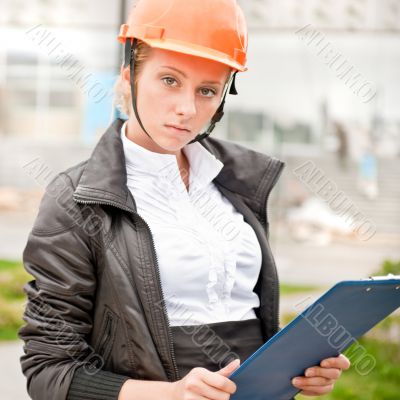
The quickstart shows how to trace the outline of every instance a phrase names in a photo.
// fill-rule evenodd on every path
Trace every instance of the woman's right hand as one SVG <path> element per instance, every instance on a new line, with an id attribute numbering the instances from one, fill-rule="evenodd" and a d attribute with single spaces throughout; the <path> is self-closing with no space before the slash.
<path id="1" fill-rule="evenodd" d="M 171 400 L 228 400 L 232 394 L 236 391 L 236 384 L 227 377 L 240 366 L 240 360 L 234 360 L 218 371 L 212 372 L 205 368 L 198 367 L 194 368 L 182 379 L 172 383 L 172 396 Z"/>

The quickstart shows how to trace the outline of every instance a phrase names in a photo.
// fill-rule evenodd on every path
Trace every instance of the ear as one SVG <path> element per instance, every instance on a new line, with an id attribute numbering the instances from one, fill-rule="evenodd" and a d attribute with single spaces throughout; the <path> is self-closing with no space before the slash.
<path id="1" fill-rule="evenodd" d="M 122 64 L 120 71 L 120 73 L 122 77 L 122 79 L 128 83 L 130 82 L 130 68 L 129 66 L 125 68 L 124 67 Z"/>

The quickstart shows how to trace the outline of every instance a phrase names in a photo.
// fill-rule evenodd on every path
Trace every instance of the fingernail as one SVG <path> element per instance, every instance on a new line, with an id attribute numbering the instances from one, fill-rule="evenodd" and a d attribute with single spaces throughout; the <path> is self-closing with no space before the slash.
<path id="1" fill-rule="evenodd" d="M 313 376 L 313 371 L 311 370 L 307 370 L 305 374 L 308 378 L 309 377 Z"/>
<path id="2" fill-rule="evenodd" d="M 300 379 L 296 378 L 295 377 L 292 381 L 293 384 L 296 385 L 297 385 L 301 383 Z"/>

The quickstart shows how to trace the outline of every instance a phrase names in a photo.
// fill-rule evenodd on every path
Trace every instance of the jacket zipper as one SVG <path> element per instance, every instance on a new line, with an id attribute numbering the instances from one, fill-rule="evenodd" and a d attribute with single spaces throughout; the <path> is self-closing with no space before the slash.
<path id="1" fill-rule="evenodd" d="M 268 219 L 268 202 L 270 194 L 273 188 L 282 172 L 284 168 L 284 166 L 282 163 L 276 170 L 272 179 L 269 190 L 266 196 L 264 204 L 264 208 L 265 212 L 262 215 L 262 224 L 267 230 L 266 223 Z M 274 322 L 274 334 L 278 332 L 279 328 L 280 318 L 279 301 L 280 292 L 279 284 L 274 286 L 274 295 L 276 307 L 274 311 L 275 315 Z M 273 258 L 274 264 L 274 269 L 273 267 L 275 282 L 278 282 L 278 276 L 277 269 Z M 267 240 L 269 240 L 269 228 L 268 226 L 267 236 Z M 269 247 L 269 242 L 268 245 Z"/>
<path id="2" fill-rule="evenodd" d="M 147 228 L 150 234 L 153 256 L 156 261 L 155 266 L 156 276 L 161 290 L 162 304 L 163 313 L 166 321 L 167 321 L 167 327 L 169 342 L 169 349 L 174 371 L 174 380 L 179 380 L 180 378 L 179 372 L 177 366 L 173 345 L 173 341 L 168 314 L 164 299 L 164 293 L 162 287 L 159 270 L 158 261 L 157 255 L 155 249 L 152 233 L 150 228 L 146 221 L 137 213 L 130 208 L 121 205 L 115 202 L 109 201 L 104 201 L 84 200 L 75 195 L 74 197 L 77 202 L 85 204 L 101 204 L 113 206 L 122 210 L 127 211 L 131 213 L 142 222 Z"/>
<path id="3" fill-rule="evenodd" d="M 173 341 L 172 332 L 170 328 L 170 323 L 164 299 L 165 299 L 161 281 L 159 270 L 158 260 L 154 245 L 153 236 L 150 228 L 146 221 L 138 214 L 134 214 L 140 218 L 142 222 L 146 225 L 150 234 L 151 241 L 153 254 L 155 261 L 156 259 L 155 266 L 156 276 L 158 281 L 161 292 L 162 304 L 163 311 L 165 318 L 167 322 L 167 329 L 169 340 L 169 348 L 173 366 L 175 375 L 174 380 L 180 379 L 179 371 L 178 370 L 173 345 Z"/>

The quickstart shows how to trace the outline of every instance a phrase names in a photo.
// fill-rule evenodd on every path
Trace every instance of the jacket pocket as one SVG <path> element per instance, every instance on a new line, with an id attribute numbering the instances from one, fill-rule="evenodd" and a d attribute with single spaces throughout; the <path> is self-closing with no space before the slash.
<path id="1" fill-rule="evenodd" d="M 110 355 L 111 350 L 115 339 L 116 331 L 119 318 L 112 310 L 106 307 L 104 312 L 104 316 L 101 329 L 99 334 L 100 339 L 97 346 L 97 352 L 103 359 L 105 365 Z"/>

